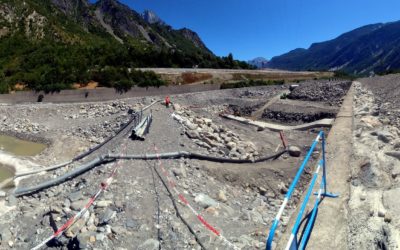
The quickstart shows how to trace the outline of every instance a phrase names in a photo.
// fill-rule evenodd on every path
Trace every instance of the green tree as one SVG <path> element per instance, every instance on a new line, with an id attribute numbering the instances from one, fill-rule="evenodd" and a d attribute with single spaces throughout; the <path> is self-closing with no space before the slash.
<path id="1" fill-rule="evenodd" d="M 9 86 L 6 81 L 5 76 L 3 72 L 4 71 L 0 71 L 0 94 L 4 94 L 9 92 Z"/>

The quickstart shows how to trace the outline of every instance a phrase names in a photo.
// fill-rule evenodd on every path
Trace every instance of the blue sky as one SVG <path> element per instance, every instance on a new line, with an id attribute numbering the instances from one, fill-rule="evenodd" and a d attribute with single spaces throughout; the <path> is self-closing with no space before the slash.
<path id="1" fill-rule="evenodd" d="M 400 20 L 400 0 L 394 0 L 290 0 L 120 0 L 139 12 L 148 9 L 153 10 L 166 22 L 175 28 L 187 27 L 197 32 L 208 47 L 219 56 L 226 55 L 230 52 L 238 59 L 247 60 L 258 56 L 262 56 L 268 59 L 299 47 L 307 48 L 314 42 L 319 42 L 334 38 L 339 35 L 352 29 L 368 24 Z"/>

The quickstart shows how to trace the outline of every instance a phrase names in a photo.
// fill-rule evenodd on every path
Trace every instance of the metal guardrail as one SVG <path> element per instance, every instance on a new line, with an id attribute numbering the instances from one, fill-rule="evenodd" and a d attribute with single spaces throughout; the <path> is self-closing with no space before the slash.
<path id="1" fill-rule="evenodd" d="M 325 136 L 323 131 L 320 131 L 318 135 L 311 145 L 311 147 L 298 170 L 294 179 L 290 186 L 276 217 L 270 229 L 266 244 L 266 249 L 271 250 L 275 232 L 279 224 L 280 219 L 286 206 L 288 203 L 299 180 L 311 156 L 320 140 L 322 143 L 322 159 L 320 160 L 314 173 L 305 197 L 302 203 L 294 225 L 292 229 L 290 237 L 285 249 L 290 250 L 305 249 L 313 227 L 316 218 L 318 207 L 320 203 L 321 197 L 328 197 L 335 198 L 339 196 L 328 192 L 327 191 L 326 169 L 325 146 Z M 313 209 L 305 227 L 303 234 L 299 242 L 297 235 L 303 216 L 305 210 L 310 197 L 317 180 L 318 174 L 322 166 L 323 172 L 320 187 L 317 193 L 313 193 L 318 196 L 315 201 Z"/>

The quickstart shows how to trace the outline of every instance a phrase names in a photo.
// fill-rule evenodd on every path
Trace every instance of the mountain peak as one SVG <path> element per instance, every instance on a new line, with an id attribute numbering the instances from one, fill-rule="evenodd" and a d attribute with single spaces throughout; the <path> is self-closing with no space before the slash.
<path id="1" fill-rule="evenodd" d="M 152 24 L 156 24 L 165 25 L 165 22 L 153 11 L 149 10 L 145 10 L 142 15 L 142 17 L 147 23 Z"/>
<path id="2" fill-rule="evenodd" d="M 198 48 L 203 49 L 209 52 L 210 53 L 212 53 L 206 46 L 199 36 L 196 32 L 190 29 L 186 28 L 183 28 L 178 30 L 178 32 L 183 35 L 186 39 L 190 41 Z"/>
<path id="3" fill-rule="evenodd" d="M 260 69 L 265 68 L 266 68 L 267 64 L 268 64 L 268 60 L 263 57 L 257 57 L 253 59 L 248 61 L 248 64 L 252 65 Z"/>

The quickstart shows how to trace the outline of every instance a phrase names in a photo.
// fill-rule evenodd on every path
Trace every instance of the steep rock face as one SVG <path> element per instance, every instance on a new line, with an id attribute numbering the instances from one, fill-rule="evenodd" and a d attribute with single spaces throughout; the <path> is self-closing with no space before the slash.
<path id="1" fill-rule="evenodd" d="M 174 29 L 161 20 L 153 11 L 145 11 L 142 15 L 129 7 L 116 0 L 100 0 L 93 4 L 86 0 L 31 0 L 28 2 L 23 2 L 12 0 L 3 0 L 0 4 L 0 37 L 24 31 L 25 35 L 31 39 L 45 39 L 52 41 L 74 44 L 79 43 L 83 43 L 88 40 L 96 40 L 99 36 L 103 39 L 114 39 L 122 43 L 132 43 L 141 44 L 159 49 L 182 51 L 186 53 L 192 53 L 213 54 L 204 44 L 196 33 L 186 28 L 179 30 Z"/>
<path id="2" fill-rule="evenodd" d="M 0 4 L 0 23 L 2 24 L 0 27 L 0 38 L 9 34 L 11 30 L 11 27 L 10 27 L 12 24 L 16 19 L 17 18 L 13 10 L 10 5 L 6 4 Z"/>
<path id="3" fill-rule="evenodd" d="M 186 28 L 175 30 L 164 22 L 152 11 L 146 11 L 141 15 L 127 6 L 114 0 L 101 0 L 96 3 L 96 16 L 99 21 L 108 32 L 122 41 L 129 38 L 133 38 L 145 41 L 162 48 L 182 50 L 188 50 L 198 49 L 208 54 L 213 54 L 204 44 L 196 32 Z"/>
<path id="4" fill-rule="evenodd" d="M 95 19 L 93 14 L 90 8 L 90 3 L 86 0 L 51 0 L 51 3 L 62 13 L 76 22 L 80 24 L 85 31 L 89 31 L 90 26 L 98 28 L 102 27 Z"/>
<path id="5" fill-rule="evenodd" d="M 114 32 L 114 34 L 121 38 L 123 38 L 126 34 L 134 38 L 143 38 L 147 37 L 143 33 L 143 25 L 144 23 L 139 14 L 135 11 L 131 9 L 127 6 L 122 4 L 117 1 L 113 0 L 100 0 L 96 5 L 96 9 L 100 12 L 104 22 L 112 28 Z"/>
<path id="6" fill-rule="evenodd" d="M 178 30 L 180 34 L 182 34 L 185 38 L 193 43 L 197 48 L 204 49 L 210 52 L 209 50 L 203 42 L 197 33 L 189 29 L 185 28 Z"/>
<path id="7" fill-rule="evenodd" d="M 5 3 L 1 3 L 0 6 L 0 21 L 4 24 L 3 22 L 10 24 L 14 22 L 15 21 L 17 17 L 13 8 L 12 9 L 12 5 Z"/>
<path id="8" fill-rule="evenodd" d="M 176 30 L 162 21 L 153 11 L 146 11 L 141 15 L 127 6 L 114 0 L 101 0 L 96 3 L 96 16 L 99 21 L 108 32 L 122 40 L 132 38 L 146 41 L 158 47 L 171 48 L 180 50 L 197 48 L 207 53 L 211 53 L 201 40 L 197 33 L 185 28 L 178 30 Z"/>
<path id="9" fill-rule="evenodd" d="M 317 43 L 312 44 L 308 49 L 296 49 L 280 56 L 275 57 L 268 63 L 268 67 L 273 68 L 293 70 L 342 70 L 349 73 L 360 74 L 368 74 L 371 72 L 379 72 L 389 70 L 400 69 L 400 22 L 393 22 L 391 23 L 367 25 L 343 34 L 336 38 L 325 42 Z"/>
<path id="10" fill-rule="evenodd" d="M 79 15 L 81 10 L 85 10 L 89 7 L 89 3 L 87 1 L 83 0 L 51 0 L 52 3 L 65 14 L 69 16 L 77 16 Z"/>
<path id="11" fill-rule="evenodd" d="M 32 12 L 32 13 L 28 15 L 25 19 L 25 34 L 29 37 L 33 37 L 37 39 L 43 39 L 45 35 L 44 30 L 44 28 L 47 22 L 47 19 L 43 16 L 39 14 L 35 11 Z"/>
<path id="12" fill-rule="evenodd" d="M 145 10 L 143 14 L 142 13 L 142 17 L 147 23 L 152 24 L 156 24 L 165 25 L 165 22 L 154 12 L 150 10 Z"/>
<path id="13" fill-rule="evenodd" d="M 34 10 L 30 9 L 26 9 L 20 10 L 16 8 L 10 4 L 4 3 L 0 3 L 0 37 L 19 32 L 23 33 L 30 39 L 36 40 L 37 39 L 43 39 L 45 35 L 45 28 L 48 22 L 47 18 Z"/>

